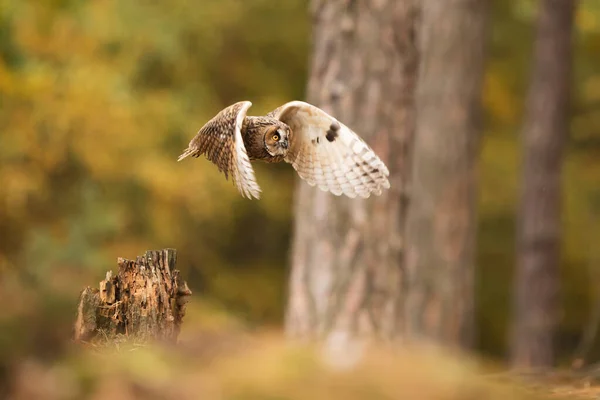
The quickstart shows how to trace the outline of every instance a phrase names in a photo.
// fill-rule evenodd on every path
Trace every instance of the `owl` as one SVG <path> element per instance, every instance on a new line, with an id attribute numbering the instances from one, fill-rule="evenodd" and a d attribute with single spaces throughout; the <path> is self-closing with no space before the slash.
<path id="1" fill-rule="evenodd" d="M 291 101 L 263 116 L 248 116 L 247 112 L 252 103 L 248 101 L 240 101 L 222 110 L 201 128 L 178 159 L 179 162 L 189 156 L 196 157 L 203 155 L 218 167 L 227 180 L 230 175 L 242 197 L 260 199 L 261 189 L 257 183 L 251 161 L 259 160 L 267 163 L 286 162 L 291 164 L 301 178 L 309 184 L 338 196 L 343 195 L 353 198 L 358 197 L 367 198 L 373 193 L 377 196 L 390 187 L 388 168 L 367 144 L 353 131 L 320 108 L 302 101 Z"/>

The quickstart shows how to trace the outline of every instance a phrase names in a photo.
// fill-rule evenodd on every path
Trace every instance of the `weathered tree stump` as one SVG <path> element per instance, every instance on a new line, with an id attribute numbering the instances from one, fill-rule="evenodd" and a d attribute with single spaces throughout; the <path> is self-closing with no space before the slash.
<path id="1" fill-rule="evenodd" d="M 147 251 L 144 256 L 139 257 L 134 261 L 118 258 L 118 272 L 116 276 L 109 270 L 106 275 L 106 279 L 100 282 L 99 289 L 88 287 L 81 292 L 74 329 L 74 340 L 79 341 L 109 342 L 121 337 L 144 341 L 153 340 L 176 342 L 185 312 L 185 304 L 192 293 L 185 281 L 181 280 L 178 270 L 174 270 L 176 262 L 176 249 L 165 249 L 156 251 Z"/>

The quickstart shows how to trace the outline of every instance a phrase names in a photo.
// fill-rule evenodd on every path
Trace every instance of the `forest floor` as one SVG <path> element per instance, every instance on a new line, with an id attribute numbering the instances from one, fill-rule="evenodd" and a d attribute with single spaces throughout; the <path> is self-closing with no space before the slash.
<path id="1" fill-rule="evenodd" d="M 523 388 L 530 393 L 552 398 L 557 398 L 600 399 L 600 369 L 594 368 L 588 368 L 584 371 L 562 370 L 556 370 L 549 372 L 541 372 L 521 373 L 509 372 L 496 374 L 492 379 L 503 384 L 517 385 Z"/>
<path id="2" fill-rule="evenodd" d="M 207 331 L 188 333 L 178 346 L 160 345 L 141 345 L 124 341 L 105 347 L 89 344 L 73 346 L 64 359 L 51 363 L 35 360 L 24 360 L 15 366 L 10 399 L 94 399 L 109 398 L 113 400 L 153 399 L 254 400 L 336 400 L 408 399 L 423 400 L 485 400 L 582 399 L 600 399 L 600 381 L 592 368 L 584 372 L 556 371 L 549 373 L 531 373 L 495 372 L 479 361 L 466 357 L 457 357 L 435 351 L 419 349 L 405 349 L 393 352 L 372 348 L 362 350 L 359 358 L 345 351 L 342 363 L 337 355 L 327 354 L 305 346 L 292 346 L 278 334 L 255 334 Z"/>
<path id="3" fill-rule="evenodd" d="M 365 346 L 324 349 L 293 343 L 286 339 L 279 328 L 257 331 L 224 314 L 190 309 L 177 345 L 137 343 L 123 337 L 107 344 L 67 342 L 52 358 L 44 357 L 43 352 L 21 351 L 4 364 L 0 363 L 0 373 L 8 371 L 0 382 L 0 399 L 3 395 L 12 400 L 71 400 L 100 399 L 121 400 L 147 399 L 178 400 L 382 400 L 388 399 L 417 400 L 475 400 L 600 399 L 600 363 L 575 370 L 529 373 L 506 372 L 506 366 L 464 354 L 450 354 L 439 349 L 413 346 L 393 349 Z M 52 339 L 50 326 L 42 325 L 35 337 L 38 341 Z M 55 342 L 37 344 L 39 348 L 56 347 Z"/>

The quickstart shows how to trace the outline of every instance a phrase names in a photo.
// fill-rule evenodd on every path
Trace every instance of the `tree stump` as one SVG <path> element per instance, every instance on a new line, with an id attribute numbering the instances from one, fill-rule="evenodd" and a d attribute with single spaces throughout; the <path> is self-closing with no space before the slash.
<path id="1" fill-rule="evenodd" d="M 139 341 L 156 340 L 176 343 L 185 310 L 185 304 L 192 293 L 185 281 L 181 280 L 179 271 L 175 269 L 176 259 L 176 249 L 166 249 L 156 251 L 147 251 L 144 256 L 138 257 L 133 261 L 118 257 L 118 273 L 114 277 L 112 271 L 108 271 L 104 280 L 99 283 L 99 289 L 88 287 L 83 290 L 80 297 L 74 329 L 74 341 L 110 342 L 122 336 Z"/>

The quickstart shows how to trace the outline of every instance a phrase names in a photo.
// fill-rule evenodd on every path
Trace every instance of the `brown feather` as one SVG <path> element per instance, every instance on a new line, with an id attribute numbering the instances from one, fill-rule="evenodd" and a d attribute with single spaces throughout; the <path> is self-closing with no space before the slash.
<path id="1" fill-rule="evenodd" d="M 224 173 L 227 180 L 231 174 L 242 195 L 258 197 L 260 189 L 256 181 L 250 161 L 255 160 L 260 160 L 271 163 L 283 161 L 288 147 L 280 145 L 269 147 L 268 140 L 278 129 L 282 129 L 289 137 L 290 129 L 284 123 L 276 119 L 267 117 L 246 117 L 246 111 L 252 103 L 242 101 L 225 108 L 203 126 L 190 142 L 187 149 L 179 156 L 178 162 L 190 156 L 197 157 L 204 155 L 210 161 L 215 164 L 220 172 Z M 239 124 L 239 136 L 236 136 L 236 124 Z M 236 143 L 236 137 L 240 138 L 242 143 Z"/>
<path id="2" fill-rule="evenodd" d="M 287 128 L 287 126 L 278 120 L 273 118 L 260 116 L 258 117 L 248 116 L 245 120 L 242 130 L 242 135 L 244 139 L 244 143 L 250 160 L 260 160 L 269 163 L 273 163 L 280 162 L 284 160 L 285 155 L 273 156 L 267 151 L 265 144 L 265 138 L 270 135 L 279 128 Z"/>

